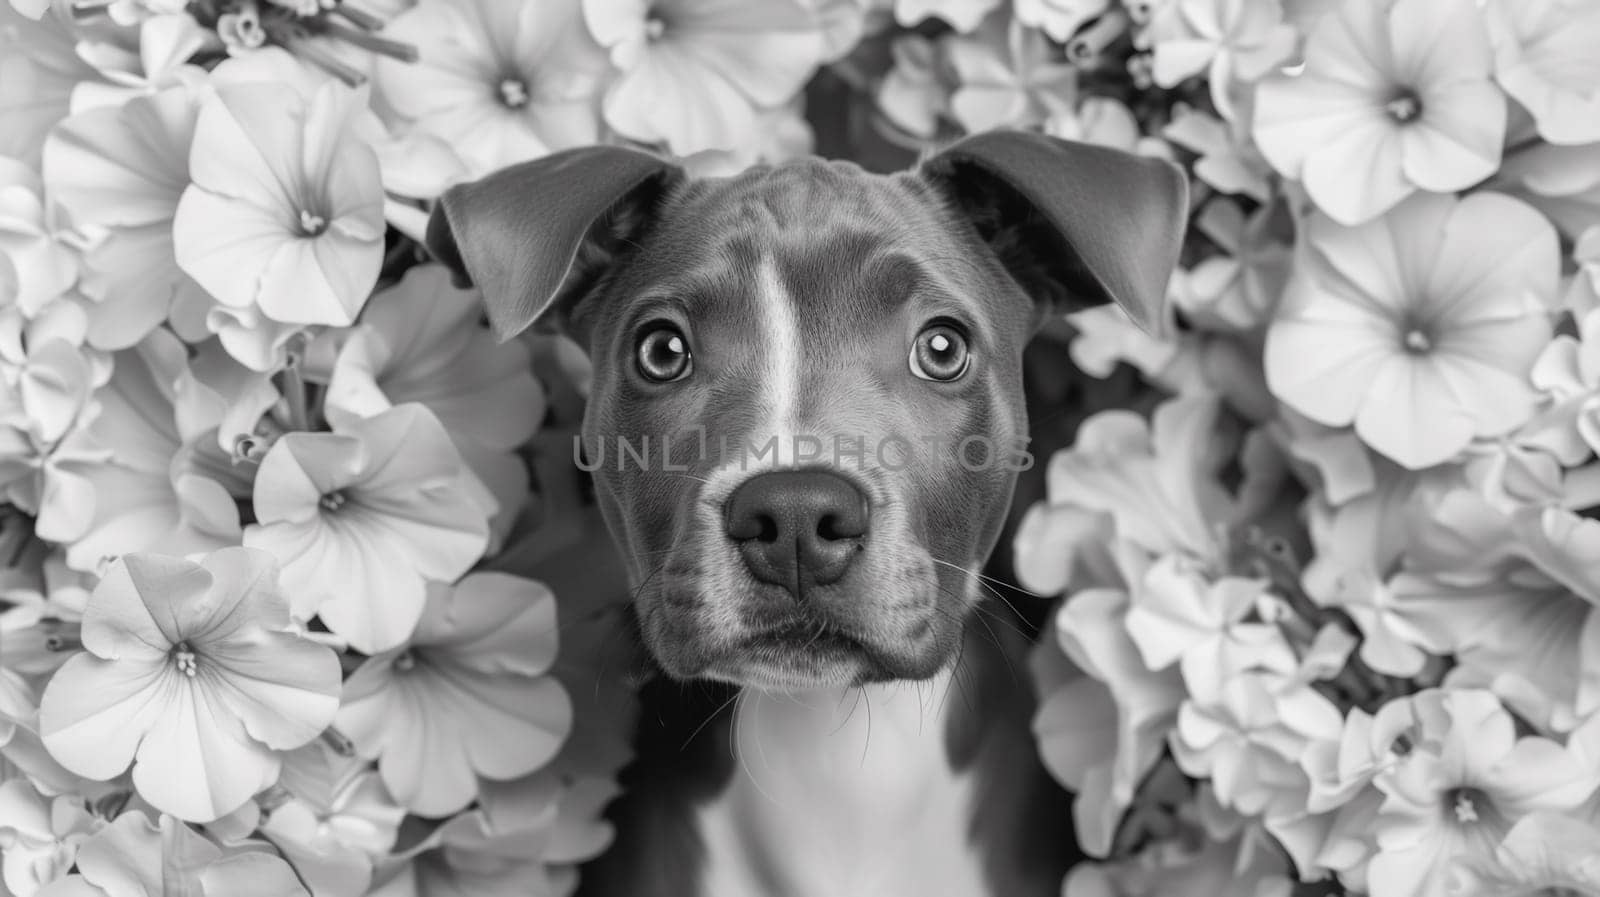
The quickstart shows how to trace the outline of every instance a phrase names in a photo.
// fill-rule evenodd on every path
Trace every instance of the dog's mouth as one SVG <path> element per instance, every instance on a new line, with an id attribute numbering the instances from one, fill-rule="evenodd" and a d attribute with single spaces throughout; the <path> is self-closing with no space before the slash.
<path id="1" fill-rule="evenodd" d="M 745 639 L 742 647 L 751 652 L 811 655 L 820 658 L 832 658 L 844 656 L 864 656 L 869 652 L 861 642 L 829 624 L 797 621 L 760 632 Z"/>

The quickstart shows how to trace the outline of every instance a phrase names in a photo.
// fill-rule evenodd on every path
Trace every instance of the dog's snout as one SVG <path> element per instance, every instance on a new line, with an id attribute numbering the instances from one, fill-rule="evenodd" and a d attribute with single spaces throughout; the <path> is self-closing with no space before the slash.
<path id="1" fill-rule="evenodd" d="M 726 535 L 737 542 L 747 568 L 758 581 L 784 586 L 798 598 L 806 585 L 826 585 L 842 578 L 861 549 L 869 522 L 868 503 L 862 492 L 845 477 L 824 470 L 772 471 L 751 477 L 733 492 L 727 503 Z"/>

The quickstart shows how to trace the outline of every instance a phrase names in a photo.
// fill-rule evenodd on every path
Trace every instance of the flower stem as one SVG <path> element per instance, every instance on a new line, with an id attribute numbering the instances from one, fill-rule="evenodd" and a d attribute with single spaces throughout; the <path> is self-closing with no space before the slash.
<path id="1" fill-rule="evenodd" d="M 414 63 L 418 58 L 418 51 L 415 46 L 379 36 L 357 28 L 348 27 L 340 23 L 324 19 L 318 27 L 319 31 L 329 37 L 338 39 L 371 52 L 405 62 Z"/>

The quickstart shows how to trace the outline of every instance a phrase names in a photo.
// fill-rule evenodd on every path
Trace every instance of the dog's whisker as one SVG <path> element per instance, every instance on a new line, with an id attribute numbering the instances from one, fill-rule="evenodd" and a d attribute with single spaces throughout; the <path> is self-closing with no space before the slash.
<path id="1" fill-rule="evenodd" d="M 742 692 L 736 691 L 729 698 L 708 714 L 706 718 L 693 730 L 680 746 L 679 752 L 686 750 L 695 737 L 732 704 L 736 702 Z"/>

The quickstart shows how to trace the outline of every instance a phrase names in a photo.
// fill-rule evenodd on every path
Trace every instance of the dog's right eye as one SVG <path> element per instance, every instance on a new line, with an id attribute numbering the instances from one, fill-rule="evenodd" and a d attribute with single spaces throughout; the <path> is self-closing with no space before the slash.
<path id="1" fill-rule="evenodd" d="M 688 375 L 692 366 L 692 359 L 686 338 L 676 327 L 669 325 L 658 325 L 645 332 L 638 345 L 637 362 L 640 373 L 647 379 L 658 382 L 668 382 L 678 380 Z"/>

